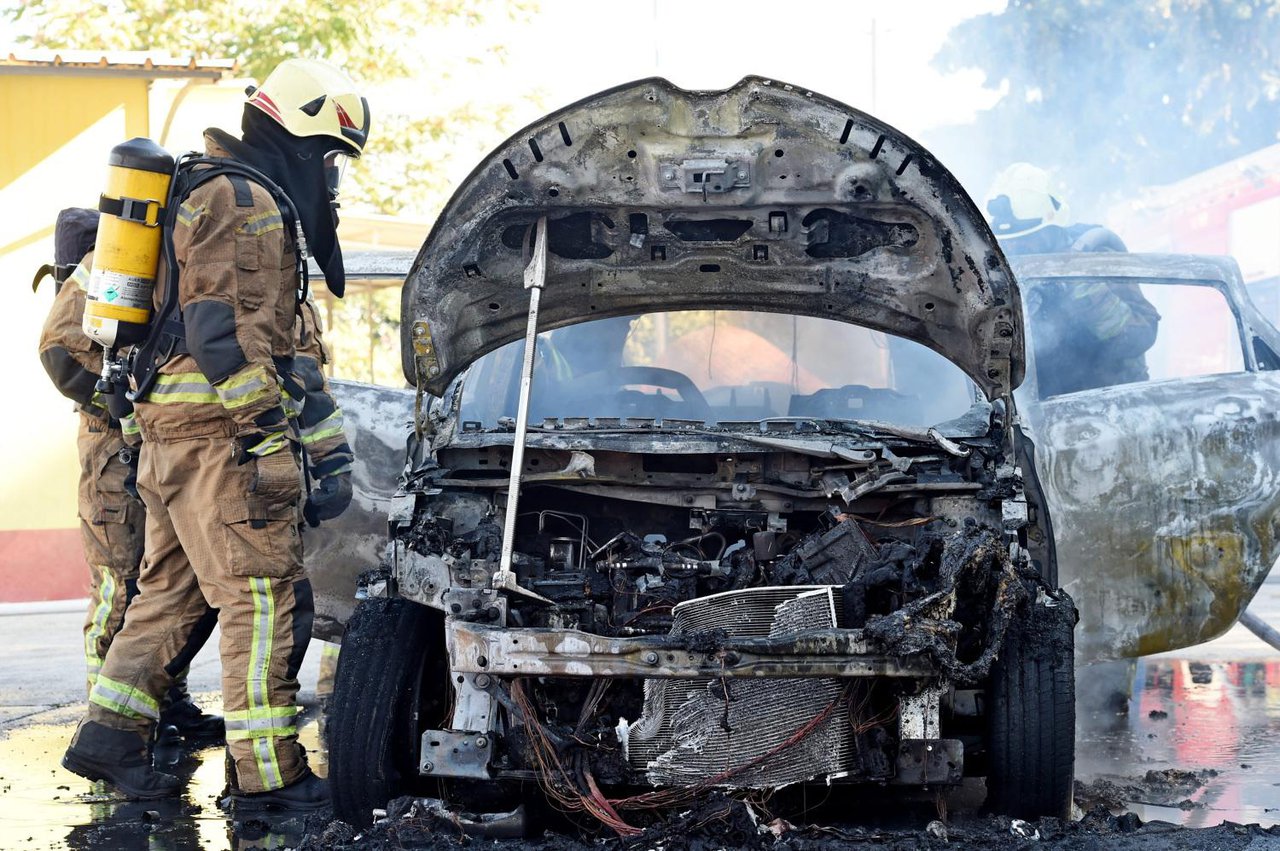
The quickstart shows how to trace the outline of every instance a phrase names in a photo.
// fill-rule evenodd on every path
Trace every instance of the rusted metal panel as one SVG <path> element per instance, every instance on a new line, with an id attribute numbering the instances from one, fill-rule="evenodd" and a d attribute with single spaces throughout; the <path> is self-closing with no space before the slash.
<path id="1" fill-rule="evenodd" d="M 1037 464 L 1053 520 L 1061 585 L 1074 596 L 1083 620 L 1076 644 L 1087 657 L 1105 658 L 1162 652 L 1210 640 L 1229 629 L 1260 587 L 1277 555 L 1276 538 L 1280 512 L 1280 373 L 1246 373 L 1156 382 L 1074 394 L 1040 403 L 1035 415 L 1039 456 Z"/>
<path id="2" fill-rule="evenodd" d="M 1173 650 L 1212 639 L 1229 629 L 1250 602 L 1277 557 L 1276 532 L 1280 524 L 1280 373 L 1258 370 L 1254 338 L 1280 352 L 1280 336 L 1249 300 L 1234 260 L 1216 257 L 1098 253 L 1020 258 L 1014 267 L 1023 282 L 1109 279 L 1155 285 L 1189 283 L 1213 286 L 1224 294 L 1238 318 L 1246 372 L 1130 384 L 1036 400 L 1034 376 L 1019 390 L 1019 407 L 1037 447 L 1037 470 L 1052 519 L 1061 583 L 1075 598 L 1082 617 L 1076 645 L 1083 658 L 1116 658 Z"/>
<path id="3" fill-rule="evenodd" d="M 921 146 L 879 120 L 816 93 L 763 78 L 748 77 L 724 92 L 689 92 L 656 78 L 619 86 L 550 114 L 511 137 L 474 170 L 441 213 L 406 282 L 402 350 L 404 372 L 411 382 L 417 374 L 411 327 L 424 323 L 440 369 L 418 383 L 435 396 L 476 357 L 522 336 L 529 298 L 522 285 L 522 234 L 540 215 L 549 218 L 549 280 L 538 327 L 546 331 L 585 320 L 625 315 L 663 304 L 669 309 L 750 309 L 842 319 L 918 341 L 950 357 L 993 398 L 1021 382 L 1022 323 L 1016 285 L 985 221 L 953 176 Z"/>

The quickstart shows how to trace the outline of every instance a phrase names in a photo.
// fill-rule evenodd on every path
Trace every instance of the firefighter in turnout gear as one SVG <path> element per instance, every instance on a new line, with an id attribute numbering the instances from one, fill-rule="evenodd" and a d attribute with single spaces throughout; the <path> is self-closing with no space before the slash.
<path id="1" fill-rule="evenodd" d="M 300 530 L 304 504 L 300 444 L 319 445 L 337 412 L 296 425 L 308 395 L 295 378 L 300 287 L 298 230 L 336 296 L 345 285 L 333 209 L 341 160 L 361 154 L 370 128 L 368 106 L 345 73 L 321 61 L 288 59 L 248 96 L 241 140 L 215 128 L 206 132 L 208 180 L 192 172 L 191 190 L 169 202 L 174 225 L 158 279 L 153 333 L 171 335 L 162 357 L 148 339 L 134 368 L 135 408 L 145 447 L 138 472 L 138 489 L 147 506 L 146 553 L 137 598 L 105 661 L 63 765 L 84 777 L 109 781 L 131 798 L 163 797 L 178 792 L 178 778 L 154 771 L 141 754 L 147 732 L 157 717 L 166 672 L 184 667 L 191 653 L 190 637 L 207 604 L 218 610 L 227 741 L 234 772 L 231 801 L 237 810 L 321 808 L 328 800 L 327 785 L 311 773 L 297 738 L 297 675 L 308 643 L 314 614 L 311 587 L 303 572 Z M 341 509 L 350 451 L 344 464 L 316 466 L 319 499 L 312 516 L 323 521 Z M 253 168 L 254 180 L 233 163 Z"/>
<path id="2" fill-rule="evenodd" d="M 1026 293 L 1027 313 L 1034 343 L 1038 391 L 1041 398 L 1148 379 L 1145 355 L 1156 339 L 1160 315 L 1135 284 L 1091 281 L 1067 285 L 1056 283 L 1033 285 Z M 1128 251 L 1120 236 L 1103 226 L 1071 223 L 1068 205 L 1052 192 L 1049 173 L 1028 163 L 1014 163 L 999 174 L 987 194 L 987 210 L 992 228 L 1006 256 L 1071 252 Z"/>
<path id="3" fill-rule="evenodd" d="M 125 618 L 125 610 L 137 592 L 137 582 L 143 551 L 145 508 L 134 487 L 140 438 L 130 405 L 121 393 L 106 399 L 94 388 L 103 352 L 80 330 L 98 217 L 97 211 L 73 208 L 60 212 L 55 230 L 55 266 L 43 268 L 35 283 L 52 274 L 57 291 L 38 346 L 40 359 L 56 388 L 75 403 L 80 416 L 77 443 L 81 469 L 78 492 L 78 509 L 84 553 L 90 569 L 90 603 L 83 630 L 88 689 L 92 689 L 106 653 Z M 159 723 L 175 727 L 187 740 L 204 744 L 222 742 L 222 718 L 204 714 L 187 695 L 185 676 L 179 676 L 167 693 Z M 207 639 L 215 620 L 211 615 L 199 628 Z"/>

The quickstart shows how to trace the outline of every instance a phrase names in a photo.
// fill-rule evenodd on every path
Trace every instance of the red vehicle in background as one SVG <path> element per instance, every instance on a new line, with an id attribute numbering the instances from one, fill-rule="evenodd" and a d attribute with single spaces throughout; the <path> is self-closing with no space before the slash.
<path id="1" fill-rule="evenodd" d="M 1122 236 L 1131 251 L 1140 252 L 1229 255 L 1236 259 L 1252 300 L 1272 323 L 1280 321 L 1280 145 L 1274 145 L 1166 186 L 1147 189 L 1132 200 L 1111 208 L 1107 217 L 1109 226 Z"/>

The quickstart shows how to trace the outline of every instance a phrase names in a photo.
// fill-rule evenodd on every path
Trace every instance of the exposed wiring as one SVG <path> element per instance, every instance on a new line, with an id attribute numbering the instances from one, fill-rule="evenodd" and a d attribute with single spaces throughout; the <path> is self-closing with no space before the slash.
<path id="1" fill-rule="evenodd" d="M 540 785 L 553 804 L 567 813 L 585 812 L 623 837 L 633 837 L 642 833 L 641 829 L 627 822 L 621 813 L 667 808 L 692 802 L 717 785 L 751 770 L 806 738 L 824 724 L 852 692 L 848 684 L 824 709 L 780 744 L 753 759 L 687 787 L 662 789 L 618 799 L 609 799 L 601 792 L 583 756 L 572 772 L 566 767 L 529 699 L 523 679 L 514 679 L 511 685 L 512 704 L 529 732 L 533 760 Z M 598 701 L 603 695 L 602 691 L 599 695 L 588 694 L 587 701 Z"/>

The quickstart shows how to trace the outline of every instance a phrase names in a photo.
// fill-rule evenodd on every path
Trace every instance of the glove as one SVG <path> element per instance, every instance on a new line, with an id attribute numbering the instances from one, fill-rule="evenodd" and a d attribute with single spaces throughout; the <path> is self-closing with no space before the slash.
<path id="1" fill-rule="evenodd" d="M 304 506 L 304 517 L 311 527 L 318 527 L 322 521 L 335 519 L 345 511 L 351 502 L 353 493 L 350 474 L 343 473 L 320 479 L 316 487 L 308 497 Z"/>
<path id="2" fill-rule="evenodd" d="M 110 393 L 105 395 L 105 403 L 111 419 L 118 421 L 122 420 L 133 413 L 133 405 L 126 396 L 127 386 L 119 383 L 113 385 Z"/>
<path id="3" fill-rule="evenodd" d="M 256 458 L 272 454 L 281 451 L 289 451 L 289 434 L 285 431 L 272 431 L 270 432 L 258 432 L 246 434 L 237 438 L 239 453 L 236 463 L 243 465 Z"/>

